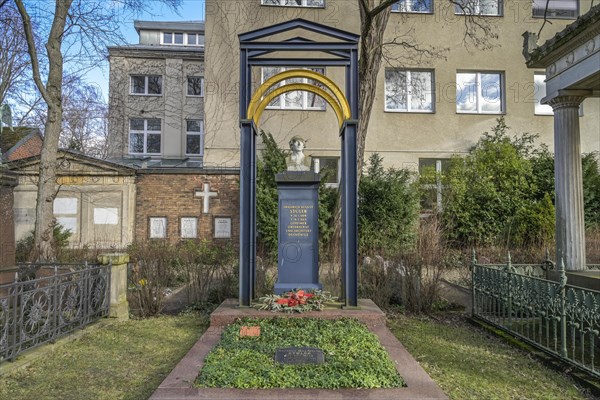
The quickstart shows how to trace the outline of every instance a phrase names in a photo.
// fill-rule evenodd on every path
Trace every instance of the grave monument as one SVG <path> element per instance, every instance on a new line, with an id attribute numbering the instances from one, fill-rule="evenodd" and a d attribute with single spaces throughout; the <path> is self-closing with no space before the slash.
<path id="1" fill-rule="evenodd" d="M 278 279 L 274 287 L 275 294 L 281 294 L 294 289 L 322 289 L 322 285 L 318 282 L 319 276 L 318 262 L 319 258 L 318 203 L 318 194 L 320 175 L 310 170 L 310 157 L 304 155 L 305 140 L 295 135 L 289 142 L 291 152 L 286 161 L 286 171 L 275 175 L 278 191 Z"/>
<path id="2" fill-rule="evenodd" d="M 244 33 L 239 35 L 240 54 L 240 242 L 239 307 L 250 307 L 255 294 L 256 276 L 256 142 L 262 113 L 271 101 L 285 93 L 299 91 L 312 93 L 322 98 L 332 109 L 337 119 L 339 131 L 330 133 L 339 137 L 341 158 L 341 229 L 342 299 L 345 308 L 358 308 L 357 233 L 357 172 L 358 84 L 358 35 L 328 26 L 301 19 L 295 19 Z M 293 288 L 320 288 L 318 281 L 318 225 L 317 200 L 318 176 L 309 170 L 310 161 L 302 154 L 304 140 L 295 140 L 293 145 L 297 152 L 287 160 L 289 169 L 279 180 L 280 190 L 279 255 L 281 276 L 275 288 L 277 293 Z M 253 84 L 253 70 L 263 66 L 287 67 L 284 71 L 278 73 L 265 80 L 256 90 Z M 321 65 L 343 69 L 344 90 L 328 76 L 302 67 Z M 292 34 L 294 39 L 280 41 L 266 40 Z M 301 32 L 310 32 L 311 38 L 295 37 Z M 308 52 L 315 56 L 308 58 L 304 55 Z M 313 40 L 315 35 L 322 39 Z"/>

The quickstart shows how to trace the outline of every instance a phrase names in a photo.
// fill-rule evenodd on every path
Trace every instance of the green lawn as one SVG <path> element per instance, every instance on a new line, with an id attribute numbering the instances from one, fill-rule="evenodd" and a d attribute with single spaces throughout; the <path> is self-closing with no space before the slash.
<path id="1" fill-rule="evenodd" d="M 198 338 L 207 326 L 207 317 L 196 314 L 186 314 L 175 317 L 168 316 L 117 323 L 92 331 L 79 339 L 56 346 L 55 350 L 44 357 L 33 361 L 28 367 L 0 376 L 0 399 L 22 400 L 39 399 L 147 399 L 155 389 Z M 561 399 L 585 399 L 565 377 L 540 365 L 526 354 L 492 335 L 472 327 L 459 318 L 444 317 L 442 321 L 401 315 L 390 315 L 389 327 L 446 393 L 454 400 Z"/>
<path id="2" fill-rule="evenodd" d="M 59 399 L 63 400 L 102 399 L 147 399 L 196 341 L 206 328 L 208 322 L 207 317 L 189 313 L 175 317 L 168 316 L 123 322 L 116 322 L 107 327 L 94 330 L 79 339 L 60 345 L 48 356 L 34 360 L 29 366 L 6 374 L 0 378 L 0 399 L 23 400 Z"/>
<path id="3" fill-rule="evenodd" d="M 389 326 L 396 336 L 451 399 L 462 400 L 480 400 L 537 399 L 550 400 L 587 399 L 577 389 L 572 382 L 560 374 L 541 365 L 525 353 L 516 349 L 493 335 L 473 327 L 460 318 L 443 318 L 436 320 L 429 318 L 408 317 L 401 315 L 394 315 Z"/>

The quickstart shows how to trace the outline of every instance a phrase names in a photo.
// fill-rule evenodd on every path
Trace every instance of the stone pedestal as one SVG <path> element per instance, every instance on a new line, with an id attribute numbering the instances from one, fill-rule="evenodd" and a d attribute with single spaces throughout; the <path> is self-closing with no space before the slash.
<path id="1" fill-rule="evenodd" d="M 276 180 L 278 187 L 278 222 L 278 279 L 275 285 L 275 293 L 280 294 L 295 289 L 323 289 L 319 281 L 319 272 L 318 263 L 319 259 L 318 204 L 318 191 L 320 179 L 319 174 L 311 172 L 302 172 L 288 171 L 276 175 Z"/>
<path id="2" fill-rule="evenodd" d="M 98 256 L 99 262 L 104 265 L 112 264 L 111 271 L 110 303 L 109 316 L 112 318 L 116 318 L 119 320 L 129 320 L 129 307 L 127 299 L 127 267 L 129 260 L 129 254 L 114 253 L 112 254 L 102 254 Z"/>
<path id="3" fill-rule="evenodd" d="M 15 174 L 5 169 L 0 166 L 0 284 L 5 283 L 10 283 L 14 281 L 14 272 L 12 269 L 15 265 L 15 241 L 14 218 L 13 209 L 14 201 L 13 190 L 17 183 L 17 178 Z"/>

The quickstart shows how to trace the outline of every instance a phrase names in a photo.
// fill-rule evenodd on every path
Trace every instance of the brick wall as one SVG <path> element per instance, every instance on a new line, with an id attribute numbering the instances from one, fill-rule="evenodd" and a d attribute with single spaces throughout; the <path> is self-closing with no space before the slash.
<path id="1" fill-rule="evenodd" d="M 144 172 L 138 174 L 136 185 L 136 203 L 135 236 L 136 241 L 150 239 L 150 217 L 167 217 L 167 239 L 174 241 L 181 240 L 180 218 L 197 218 L 198 224 L 197 229 L 198 233 L 197 238 L 223 242 L 229 240 L 236 246 L 239 241 L 239 174 L 221 174 L 152 173 Z M 214 232 L 215 218 L 221 217 L 231 218 L 231 239 L 214 239 Z M 203 191 L 205 182 L 209 184 L 210 192 L 217 192 L 216 197 L 210 197 L 208 214 L 203 213 L 203 198 L 194 196 L 196 191 Z"/>
<path id="2" fill-rule="evenodd" d="M 15 266 L 15 241 L 14 228 L 13 205 L 14 204 L 13 189 L 17 182 L 16 176 L 7 171 L 0 170 L 0 284 L 11 282 L 15 273 L 3 273 L 1 270 Z"/>

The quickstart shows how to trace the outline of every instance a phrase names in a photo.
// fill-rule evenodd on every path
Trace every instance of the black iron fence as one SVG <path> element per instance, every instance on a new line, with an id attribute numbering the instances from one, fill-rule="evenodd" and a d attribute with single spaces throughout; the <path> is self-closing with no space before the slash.
<path id="1" fill-rule="evenodd" d="M 0 360 L 13 360 L 19 353 L 47 342 L 52 342 L 58 338 L 109 314 L 111 265 L 102 265 L 28 264 L 20 267 L 14 283 L 0 285 Z"/>
<path id="2" fill-rule="evenodd" d="M 600 358 L 600 292 L 567 284 L 567 277 L 563 265 L 558 270 L 559 281 L 548 280 L 538 276 L 547 270 L 548 266 L 517 268 L 509 262 L 503 265 L 479 265 L 474 257 L 472 268 L 473 317 L 482 320 L 567 363 L 586 371 L 594 376 L 599 377 L 598 362 Z"/>

